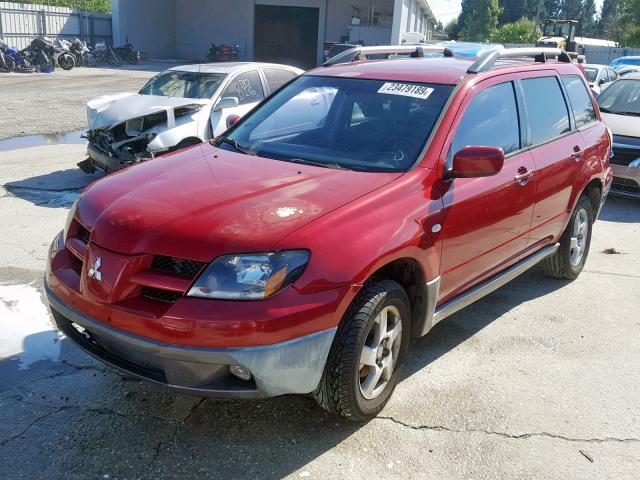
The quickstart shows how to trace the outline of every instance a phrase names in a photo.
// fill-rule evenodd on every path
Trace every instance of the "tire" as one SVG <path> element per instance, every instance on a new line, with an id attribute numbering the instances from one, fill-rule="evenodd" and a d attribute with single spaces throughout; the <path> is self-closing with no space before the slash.
<path id="1" fill-rule="evenodd" d="M 61 68 L 66 71 L 72 70 L 75 66 L 75 59 L 72 55 L 64 54 L 66 55 L 61 55 L 58 59 L 58 63 Z"/>
<path id="2" fill-rule="evenodd" d="M 23 63 L 17 66 L 16 71 L 22 73 L 32 73 L 34 70 L 34 66 L 29 60 L 23 59 Z"/>
<path id="3" fill-rule="evenodd" d="M 75 64 L 76 67 L 83 67 L 85 63 L 84 58 L 83 56 L 79 54 L 75 54 L 74 56 Z"/>
<path id="4" fill-rule="evenodd" d="M 593 225 L 593 207 L 588 197 L 583 195 L 580 198 L 574 210 L 567 226 L 560 239 L 560 246 L 556 253 L 542 261 L 542 265 L 547 275 L 553 278 L 560 279 L 567 279 L 572 280 L 578 277 L 584 266 L 589 252 Z"/>
<path id="5" fill-rule="evenodd" d="M 119 67 L 123 64 L 121 57 L 114 53 L 112 53 L 109 58 L 109 64 L 114 67 Z"/>
<path id="6" fill-rule="evenodd" d="M 405 291 L 397 282 L 389 280 L 384 280 L 377 282 L 367 283 L 350 306 L 338 328 L 325 367 L 320 383 L 313 395 L 318 404 L 327 411 L 357 421 L 363 421 L 375 417 L 384 407 L 394 390 L 408 349 L 411 328 L 409 300 Z M 400 332 L 391 343 L 379 343 L 379 338 L 396 332 L 399 324 Z M 387 320 L 386 334 L 381 332 L 380 320 L 384 316 Z M 366 347 L 371 354 L 367 357 L 372 361 L 369 365 L 361 363 L 366 357 Z M 392 372 L 389 376 L 389 361 L 393 366 Z"/>
<path id="7" fill-rule="evenodd" d="M 86 55 L 85 53 L 85 62 L 88 67 L 95 67 L 97 64 L 97 59 L 95 55 L 91 53 L 87 53 Z"/>
<path id="8" fill-rule="evenodd" d="M 14 71 L 16 67 L 16 64 L 15 59 L 9 56 L 4 56 L 4 63 L 0 65 L 0 72 L 3 73 L 9 73 Z"/>

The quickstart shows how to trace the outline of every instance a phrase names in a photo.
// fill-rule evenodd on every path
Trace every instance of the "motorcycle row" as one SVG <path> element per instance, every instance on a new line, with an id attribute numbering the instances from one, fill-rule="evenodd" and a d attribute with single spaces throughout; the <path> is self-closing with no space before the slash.
<path id="1" fill-rule="evenodd" d="M 24 49 L 20 50 L 10 47 L 0 39 L 0 73 L 16 72 L 27 73 L 34 71 L 48 73 L 59 67 L 65 70 L 70 70 L 76 67 L 87 66 L 92 67 L 100 65 L 109 65 L 115 67 L 121 66 L 123 62 L 134 64 L 141 63 L 140 51 L 134 51 L 133 45 L 128 43 L 114 49 L 109 41 L 98 43 L 91 49 L 86 42 L 76 38 L 72 41 L 61 39 L 53 41 L 45 37 L 37 37 Z"/>

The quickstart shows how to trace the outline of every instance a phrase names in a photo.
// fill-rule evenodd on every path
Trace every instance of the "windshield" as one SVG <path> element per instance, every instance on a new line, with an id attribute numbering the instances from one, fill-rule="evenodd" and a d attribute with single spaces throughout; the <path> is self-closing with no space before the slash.
<path id="1" fill-rule="evenodd" d="M 640 80 L 627 79 L 623 79 L 615 82 L 596 98 L 602 112 L 616 114 L 640 116 Z"/>
<path id="2" fill-rule="evenodd" d="M 302 76 L 273 96 L 247 117 L 227 136 L 216 142 L 222 148 L 233 149 L 278 160 L 316 164 L 327 167 L 380 172 L 384 171 L 393 172 L 406 171 L 415 163 L 453 89 L 451 85 L 429 84 L 335 77 Z"/>
<path id="3" fill-rule="evenodd" d="M 199 99 L 206 99 L 211 98 L 227 74 L 172 71 L 166 71 L 155 76 L 140 90 L 139 94 L 172 97 Z"/>
<path id="4" fill-rule="evenodd" d="M 598 73 L 598 69 L 594 68 L 585 68 L 585 71 L 589 82 L 595 82 Z"/>

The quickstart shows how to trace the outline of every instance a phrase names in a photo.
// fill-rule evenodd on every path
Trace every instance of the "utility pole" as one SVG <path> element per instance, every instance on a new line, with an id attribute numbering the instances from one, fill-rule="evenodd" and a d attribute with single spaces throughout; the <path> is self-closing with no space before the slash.
<path id="1" fill-rule="evenodd" d="M 539 19 L 542 10 L 544 6 L 544 0 L 539 0 L 536 13 L 536 17 L 534 27 L 534 31 L 532 32 L 532 36 L 534 36 L 538 27 L 540 23 L 540 17 Z"/>

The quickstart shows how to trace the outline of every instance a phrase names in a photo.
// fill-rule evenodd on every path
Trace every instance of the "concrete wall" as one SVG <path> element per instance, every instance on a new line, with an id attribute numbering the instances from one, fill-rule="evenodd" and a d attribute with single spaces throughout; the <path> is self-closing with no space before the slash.
<path id="1" fill-rule="evenodd" d="M 240 46 L 242 59 L 253 58 L 253 0 L 233 0 L 233 2 L 225 2 L 206 0 L 179 0 L 176 4 L 176 57 L 190 59 L 201 59 L 205 58 L 211 43 L 220 44 L 224 43 Z"/>
<path id="2" fill-rule="evenodd" d="M 124 43 L 127 38 L 133 44 L 136 49 L 147 52 L 154 58 L 176 58 L 176 24 L 181 22 L 176 18 L 176 2 L 172 0 L 112 0 L 113 33 L 115 46 Z"/>

